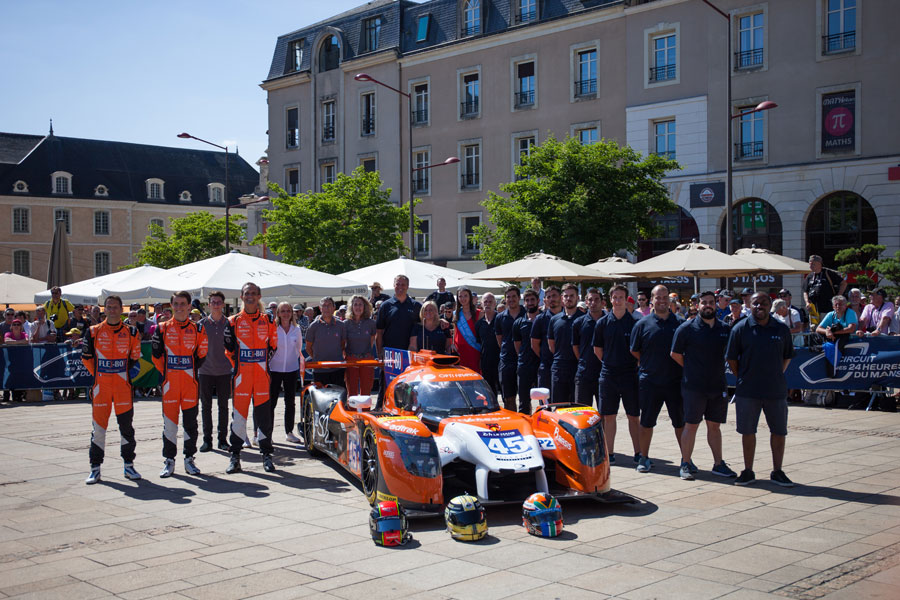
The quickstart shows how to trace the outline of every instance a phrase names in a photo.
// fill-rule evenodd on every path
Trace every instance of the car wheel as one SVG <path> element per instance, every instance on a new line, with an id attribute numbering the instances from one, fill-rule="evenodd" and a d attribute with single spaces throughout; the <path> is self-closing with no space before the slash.
<path id="1" fill-rule="evenodd" d="M 312 399 L 307 392 L 302 401 L 302 415 L 301 422 L 304 441 L 308 454 L 313 457 L 317 457 L 322 455 L 321 451 L 315 448 L 314 440 L 315 418 Z"/>
<path id="2" fill-rule="evenodd" d="M 361 479 L 364 493 L 370 504 L 374 504 L 376 499 L 378 481 L 379 477 L 379 468 L 377 444 L 374 430 L 368 425 L 363 433 L 361 464 Z"/>

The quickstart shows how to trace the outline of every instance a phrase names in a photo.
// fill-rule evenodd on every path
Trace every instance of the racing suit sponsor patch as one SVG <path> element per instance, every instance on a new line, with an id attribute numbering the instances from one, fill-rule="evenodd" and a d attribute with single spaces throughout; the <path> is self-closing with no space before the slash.
<path id="1" fill-rule="evenodd" d="M 112 359 L 98 358 L 97 365 L 98 372 L 103 373 L 121 373 L 126 371 L 126 359 Z"/>
<path id="2" fill-rule="evenodd" d="M 241 362 L 254 363 L 261 363 L 266 361 L 267 348 L 250 349 L 241 348 L 239 352 L 239 359 Z"/>
<path id="3" fill-rule="evenodd" d="M 176 370 L 189 370 L 193 369 L 193 357 L 189 355 L 184 356 L 180 355 L 168 355 L 166 365 L 167 369 Z"/>

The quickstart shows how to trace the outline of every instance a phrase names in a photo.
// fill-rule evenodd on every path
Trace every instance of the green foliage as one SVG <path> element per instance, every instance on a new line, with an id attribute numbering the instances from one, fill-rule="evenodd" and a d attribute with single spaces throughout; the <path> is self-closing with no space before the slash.
<path id="1" fill-rule="evenodd" d="M 480 258 L 489 264 L 501 264 L 519 259 L 532 252 L 542 251 L 579 264 L 588 264 L 621 250 L 636 251 L 638 239 L 652 237 L 657 233 L 652 214 L 666 214 L 678 208 L 669 200 L 667 188 L 660 182 L 666 172 L 680 168 L 675 161 L 652 155 L 643 158 L 631 148 L 606 140 L 585 146 L 572 137 L 561 142 L 550 136 L 541 146 L 535 146 L 515 172 L 519 180 L 499 186 L 505 197 L 491 191 L 483 204 L 489 213 L 490 226 L 483 224 L 475 232 L 482 249 Z"/>
<path id="2" fill-rule="evenodd" d="M 382 189 L 382 183 L 378 172 L 367 172 L 361 166 L 350 175 L 338 174 L 333 184 L 325 184 L 321 193 L 307 193 L 291 196 L 278 186 L 270 183 L 275 209 L 264 211 L 264 217 L 269 224 L 265 233 L 259 235 L 253 240 L 254 244 L 265 244 L 289 263 L 334 274 L 393 259 L 406 250 L 402 237 L 409 225 L 408 205 L 399 207 L 390 202 L 391 189 Z"/>
<path id="3" fill-rule="evenodd" d="M 847 248 L 838 252 L 835 256 L 838 271 L 845 275 L 849 273 L 855 273 L 857 286 L 864 290 L 872 288 L 876 285 L 874 280 L 866 275 L 865 271 L 872 271 L 883 274 L 881 262 L 889 262 L 893 259 L 879 260 L 880 255 L 887 249 L 884 245 L 866 244 L 858 248 Z"/>
<path id="4" fill-rule="evenodd" d="M 207 211 L 197 211 L 180 218 L 170 219 L 171 234 L 167 234 L 163 228 L 154 224 L 150 224 L 150 232 L 141 249 L 135 256 L 135 263 L 125 268 L 147 264 L 162 268 L 170 268 L 221 255 L 225 252 L 225 217 L 217 218 Z M 235 247 L 241 244 L 245 236 L 241 223 L 244 217 L 240 215 L 231 214 L 229 232 L 231 246 Z"/>

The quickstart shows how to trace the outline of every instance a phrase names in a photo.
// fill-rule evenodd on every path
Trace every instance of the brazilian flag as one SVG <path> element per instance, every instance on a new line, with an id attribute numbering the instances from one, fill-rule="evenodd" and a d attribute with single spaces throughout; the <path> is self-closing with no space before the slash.
<path id="1" fill-rule="evenodd" d="M 139 364 L 140 369 L 138 373 L 132 380 L 133 386 L 137 388 L 150 388 L 155 387 L 160 384 L 161 376 L 154 366 L 151 359 L 152 345 L 150 342 L 141 342 L 141 358 Z"/>

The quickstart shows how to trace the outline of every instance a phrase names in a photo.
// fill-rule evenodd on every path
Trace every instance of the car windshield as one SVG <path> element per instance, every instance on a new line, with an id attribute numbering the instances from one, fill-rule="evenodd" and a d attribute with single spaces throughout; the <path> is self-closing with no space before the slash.
<path id="1" fill-rule="evenodd" d="M 427 414 L 441 417 L 445 416 L 487 413 L 500 410 L 495 396 L 486 382 L 482 379 L 453 381 L 427 381 L 413 382 L 413 388 L 417 395 L 417 402 L 420 412 Z"/>

